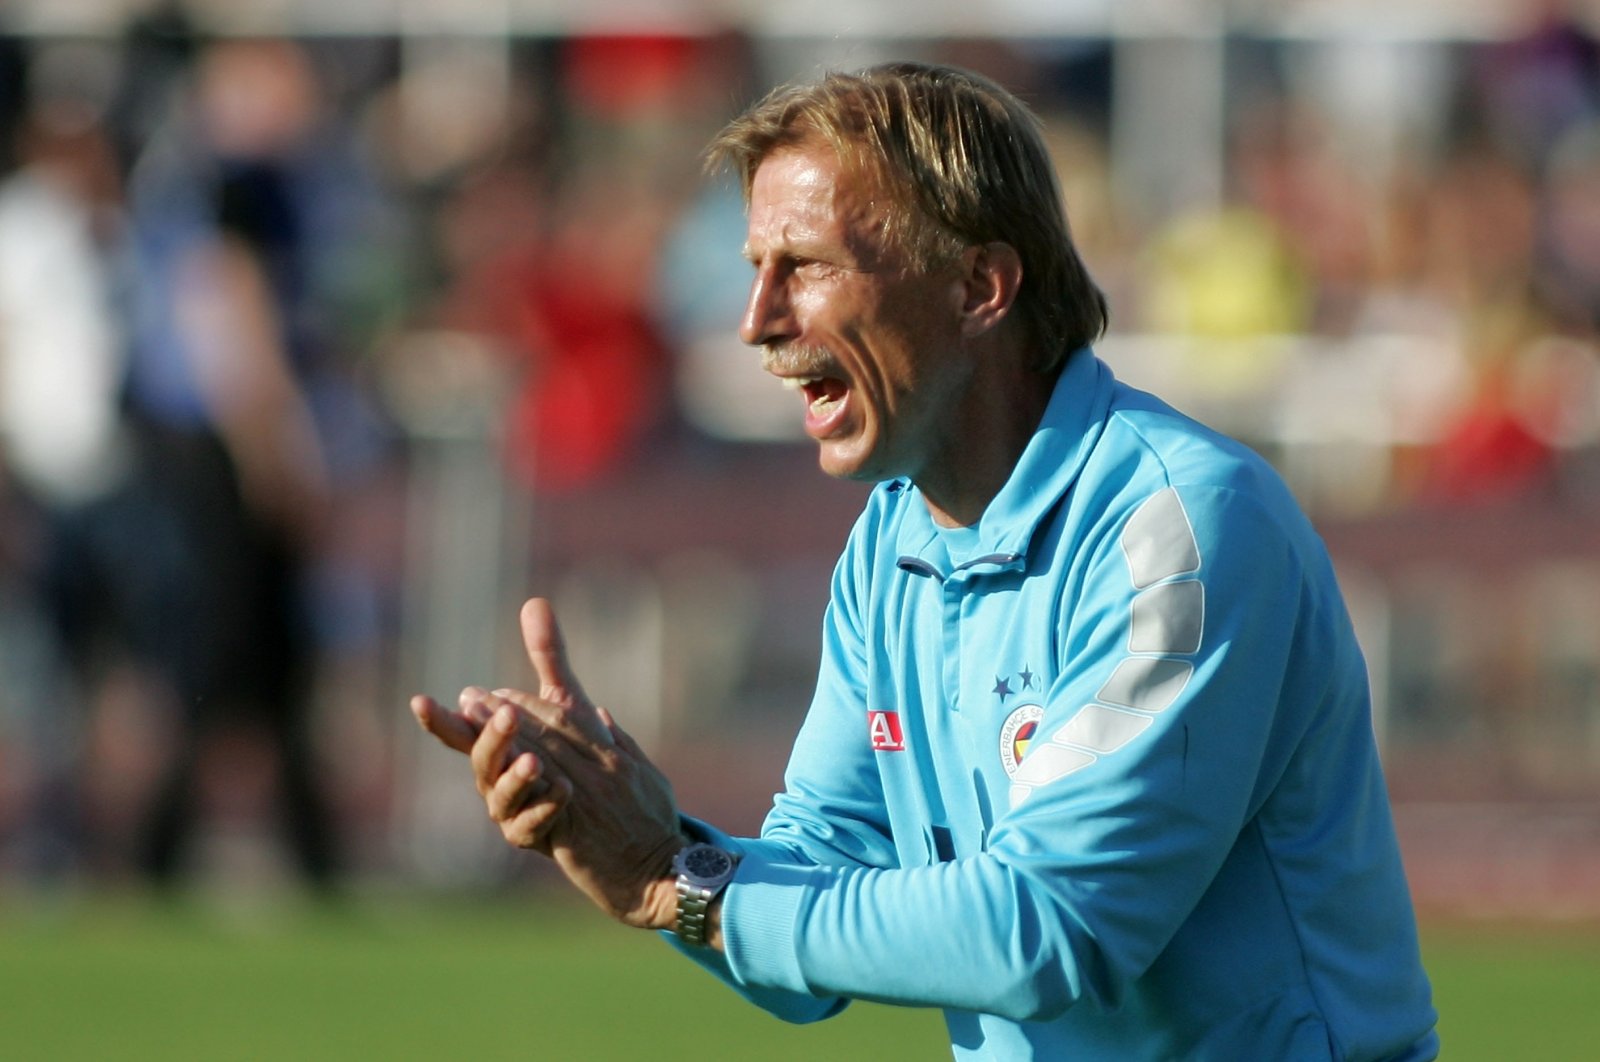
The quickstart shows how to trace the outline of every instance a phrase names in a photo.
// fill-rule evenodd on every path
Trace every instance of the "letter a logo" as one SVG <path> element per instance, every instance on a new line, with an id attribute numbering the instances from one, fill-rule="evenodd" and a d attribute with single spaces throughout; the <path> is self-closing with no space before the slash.
<path id="1" fill-rule="evenodd" d="M 900 721 L 897 713 L 873 710 L 869 712 L 869 729 L 872 748 L 877 751 L 903 751 L 905 747 Z"/>

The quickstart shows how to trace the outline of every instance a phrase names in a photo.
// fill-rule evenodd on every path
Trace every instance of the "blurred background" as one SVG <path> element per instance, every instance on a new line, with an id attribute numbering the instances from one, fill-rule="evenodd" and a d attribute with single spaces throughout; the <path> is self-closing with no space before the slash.
<path id="1" fill-rule="evenodd" d="M 901 56 L 956 63 L 987 73 L 1023 96 L 1047 122 L 1077 239 L 1113 310 L 1101 353 L 1121 375 L 1258 448 L 1286 475 L 1333 551 L 1372 667 L 1379 731 L 1417 902 L 1426 915 L 1593 920 L 1600 904 L 1600 3 L 1550 0 L 1007 0 L 892 4 L 507 0 L 10 0 L 0 8 L 0 898 L 150 888 L 271 892 L 486 888 L 541 875 L 503 849 L 457 759 L 423 740 L 404 705 L 416 690 L 450 701 L 462 684 L 526 684 L 514 617 L 524 596 L 553 596 L 588 688 L 668 766 L 685 809 L 741 831 L 757 827 L 810 694 L 829 572 L 866 489 L 822 478 L 795 404 L 734 337 L 748 279 L 738 190 L 701 174 L 700 149 L 721 124 L 778 81 Z"/>

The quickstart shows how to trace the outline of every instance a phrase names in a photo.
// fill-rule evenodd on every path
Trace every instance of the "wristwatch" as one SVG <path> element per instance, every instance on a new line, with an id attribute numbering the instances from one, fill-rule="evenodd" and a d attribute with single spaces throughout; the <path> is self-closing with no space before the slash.
<path id="1" fill-rule="evenodd" d="M 697 842 L 686 846 L 673 859 L 673 869 L 677 875 L 676 887 L 678 898 L 675 934 L 686 943 L 696 946 L 706 946 L 706 914 L 711 901 L 718 895 L 732 878 L 737 862 L 736 856 L 715 845 Z"/>

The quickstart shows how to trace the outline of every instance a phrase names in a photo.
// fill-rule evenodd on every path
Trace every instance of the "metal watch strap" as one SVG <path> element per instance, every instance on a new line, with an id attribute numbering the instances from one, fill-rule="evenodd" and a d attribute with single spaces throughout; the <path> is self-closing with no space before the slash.
<path id="1" fill-rule="evenodd" d="M 711 902 L 721 889 L 708 889 L 687 881 L 680 875 L 677 884 L 678 901 L 675 934 L 687 944 L 704 947 L 707 942 L 707 912 Z"/>

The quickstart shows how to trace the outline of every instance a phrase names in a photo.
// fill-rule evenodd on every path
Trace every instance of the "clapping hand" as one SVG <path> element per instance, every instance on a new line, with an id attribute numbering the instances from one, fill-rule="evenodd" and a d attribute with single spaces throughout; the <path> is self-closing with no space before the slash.
<path id="1" fill-rule="evenodd" d="M 685 844 L 670 783 L 606 711 L 592 703 L 569 665 L 564 642 L 547 600 L 528 600 L 520 615 L 525 648 L 540 684 L 537 694 L 511 689 L 488 691 L 475 686 L 463 690 L 455 712 L 424 695 L 413 698 L 410 706 L 422 727 L 446 745 L 469 756 L 479 794 L 508 843 L 540 852 L 554 859 L 569 879 L 607 913 L 629 925 L 666 929 L 676 921 L 676 892 L 670 867 L 672 856 Z"/>

